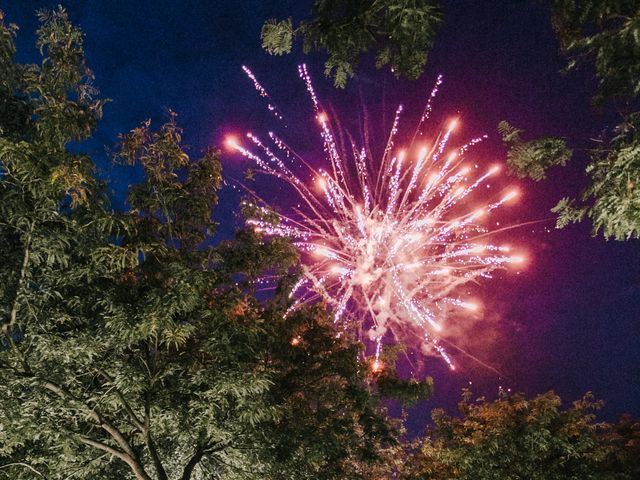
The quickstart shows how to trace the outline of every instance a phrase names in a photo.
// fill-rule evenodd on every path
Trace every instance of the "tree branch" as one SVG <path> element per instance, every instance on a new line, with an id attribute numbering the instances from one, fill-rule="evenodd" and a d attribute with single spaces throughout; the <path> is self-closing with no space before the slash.
<path id="1" fill-rule="evenodd" d="M 105 378 L 112 386 L 115 392 L 130 418 L 134 426 L 139 429 L 143 436 L 158 475 L 159 480 L 169 480 L 161 461 L 151 434 L 150 423 L 150 417 L 148 405 L 148 395 L 145 401 L 145 417 L 144 422 L 140 420 L 129 403 L 126 399 L 121 391 L 115 386 L 113 378 L 104 370 L 98 368 L 97 372 Z"/>
<path id="2" fill-rule="evenodd" d="M 204 454 L 204 446 L 198 445 L 193 455 L 189 460 L 185 466 L 180 480 L 190 480 L 194 469 L 196 465 L 200 462 Z"/>
<path id="3" fill-rule="evenodd" d="M 212 445 L 202 444 L 198 444 L 192 456 L 187 463 L 184 468 L 181 480 L 190 480 L 193 473 L 195 467 L 202 459 L 204 455 L 218 452 L 223 450 L 230 445 L 228 442 L 223 442 Z"/>
<path id="4" fill-rule="evenodd" d="M 131 466 L 133 460 L 130 456 L 125 453 L 110 446 L 102 442 L 97 441 L 85 436 L 79 435 L 78 438 L 81 442 L 85 444 L 106 452 L 113 456 L 114 456 L 125 462 Z"/>
<path id="5" fill-rule="evenodd" d="M 161 461 L 151 434 L 150 421 L 149 394 L 145 394 L 145 413 L 144 420 L 140 420 L 129 403 L 126 399 L 121 391 L 115 386 L 113 378 L 105 371 L 97 368 L 97 372 L 101 375 L 112 385 L 113 389 L 121 402 L 135 427 L 139 429 L 143 436 L 154 465 L 159 480 L 169 480 Z"/>
<path id="6" fill-rule="evenodd" d="M 168 477 L 160 459 L 160 458 L 152 438 L 150 431 L 145 431 L 145 441 L 154 464 L 159 480 L 168 480 Z"/>
<path id="7" fill-rule="evenodd" d="M 78 399 L 64 388 L 49 381 L 45 381 L 40 383 L 44 388 L 54 393 L 60 397 L 68 400 L 75 404 L 82 410 L 87 413 L 89 417 L 111 436 L 122 449 L 129 460 L 129 461 L 123 459 L 132 469 L 139 479 L 146 480 L 152 480 L 145 471 L 136 453 L 119 429 L 104 419 L 96 409 L 90 407 Z"/>
<path id="8" fill-rule="evenodd" d="M 9 333 L 10 329 L 16 324 L 20 300 L 27 272 L 30 255 L 30 252 L 32 237 L 34 226 L 31 224 L 25 240 L 23 259 L 15 296 L 10 314 L 9 322 L 2 325 L 2 332 L 5 334 Z"/>
<path id="9" fill-rule="evenodd" d="M 113 378 L 108 373 L 101 369 L 97 369 L 97 372 L 101 375 L 112 385 L 115 392 L 118 398 L 122 404 L 130 418 L 134 426 L 139 429 L 141 433 L 145 433 L 145 425 L 138 417 L 129 403 L 126 399 L 123 394 L 114 384 Z"/>
<path id="10" fill-rule="evenodd" d="M 19 462 L 14 462 L 16 463 L 11 463 L 0 466 L 0 469 L 3 469 L 8 468 L 12 466 L 21 466 L 26 468 L 32 471 L 40 476 L 44 478 L 46 478 L 47 477 L 30 465 L 25 463 Z"/>
<path id="11" fill-rule="evenodd" d="M 85 444 L 106 452 L 118 458 L 128 464 L 138 480 L 153 480 L 146 472 L 136 459 L 127 454 L 104 443 L 96 441 L 84 436 L 78 436 L 80 441 Z"/>
<path id="12" fill-rule="evenodd" d="M 146 444 L 154 464 L 159 480 L 169 480 L 161 461 L 151 434 L 151 428 L 150 423 L 151 419 L 150 410 L 150 392 L 147 391 L 145 395 L 145 406 L 144 429 L 144 436 Z"/>

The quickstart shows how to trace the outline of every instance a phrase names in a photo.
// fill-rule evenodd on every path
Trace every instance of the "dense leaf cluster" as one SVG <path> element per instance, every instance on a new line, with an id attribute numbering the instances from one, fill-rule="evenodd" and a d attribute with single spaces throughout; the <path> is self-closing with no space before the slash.
<path id="1" fill-rule="evenodd" d="M 430 0 L 372 0 L 355 2 L 348 0 L 315 0 L 311 19 L 301 21 L 294 26 L 292 19 L 266 21 L 262 29 L 262 44 L 266 51 L 272 54 L 279 55 L 291 52 L 293 42 L 296 37 L 302 37 L 303 52 L 326 51 L 325 73 L 327 77 L 332 77 L 336 86 L 344 87 L 348 79 L 352 77 L 361 57 L 368 53 L 375 54 L 377 68 L 388 65 L 397 76 L 403 75 L 411 79 L 418 78 L 423 71 L 427 60 L 427 54 L 433 43 L 435 34 L 442 20 L 442 13 L 437 1 Z"/>
<path id="2" fill-rule="evenodd" d="M 546 178 L 546 172 L 548 168 L 555 165 L 564 166 L 573 153 L 562 139 L 550 137 L 525 141 L 521 139 L 522 130 L 514 127 L 504 120 L 499 124 L 498 129 L 503 141 L 508 147 L 507 164 L 511 172 L 522 178 L 528 177 L 538 181 Z"/>
<path id="3" fill-rule="evenodd" d="M 471 402 L 471 393 L 467 391 L 459 405 L 460 417 L 451 417 L 441 410 L 433 410 L 434 425 L 425 439 L 416 442 L 409 466 L 405 471 L 405 479 L 514 480 L 630 480 L 640 475 L 640 425 L 624 417 L 618 424 L 595 423 L 594 411 L 601 406 L 589 394 L 566 409 L 561 409 L 561 399 L 551 391 L 528 400 L 523 395 L 504 392 L 497 401 L 488 402 L 483 399 Z"/>
<path id="4" fill-rule="evenodd" d="M 605 99 L 610 98 L 626 103 L 640 94 L 640 12 L 637 2 L 625 0 L 551 0 L 552 23 L 560 41 L 562 52 L 569 56 L 568 70 L 588 64 L 594 66 L 599 89 L 593 100 L 600 105 Z"/>

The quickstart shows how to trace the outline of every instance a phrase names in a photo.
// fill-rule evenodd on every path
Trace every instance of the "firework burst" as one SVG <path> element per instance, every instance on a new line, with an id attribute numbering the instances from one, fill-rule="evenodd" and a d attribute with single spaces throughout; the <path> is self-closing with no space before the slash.
<path id="1" fill-rule="evenodd" d="M 478 169 L 465 164 L 464 155 L 468 148 L 483 139 L 477 138 L 458 148 L 449 148 L 450 138 L 457 126 L 454 119 L 430 146 L 414 147 L 431 112 L 431 104 L 441 82 L 440 76 L 429 97 L 409 148 L 396 148 L 402 105 L 397 109 L 392 128 L 381 157 L 376 159 L 367 148 L 360 148 L 352 140 L 346 152 L 339 148 L 335 132 L 337 127 L 320 105 L 306 68 L 303 64 L 298 70 L 311 98 L 324 148 L 325 164 L 323 168 L 311 164 L 300 157 L 277 135 L 270 131 L 267 142 L 251 133 L 247 134 L 248 147 L 230 139 L 227 145 L 255 163 L 258 171 L 287 183 L 295 193 L 298 206 L 283 214 L 257 196 L 252 205 L 259 214 L 247 221 L 252 228 L 266 235 L 288 237 L 301 253 L 303 275 L 291 290 L 292 310 L 303 304 L 323 299 L 330 305 L 338 329 L 354 328 L 362 339 L 375 345 L 374 370 L 379 369 L 379 357 L 383 337 L 419 345 L 423 353 L 437 353 L 454 369 L 454 364 L 441 342 L 447 338 L 447 326 L 456 321 L 464 321 L 464 311 L 475 311 L 479 306 L 465 296 L 463 287 L 523 258 L 511 254 L 508 247 L 486 242 L 492 236 L 482 219 L 517 195 L 515 190 L 481 205 L 469 208 L 468 198 L 500 170 L 495 165 L 476 175 Z M 269 98 L 269 110 L 279 112 L 251 72 L 244 68 L 262 95 Z"/>

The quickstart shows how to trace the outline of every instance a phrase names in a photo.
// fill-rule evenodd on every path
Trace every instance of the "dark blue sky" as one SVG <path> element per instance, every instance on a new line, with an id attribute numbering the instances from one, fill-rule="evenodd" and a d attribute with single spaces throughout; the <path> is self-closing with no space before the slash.
<path id="1" fill-rule="evenodd" d="M 310 116 L 307 99 L 297 78 L 296 65 L 304 59 L 300 54 L 277 58 L 268 56 L 260 50 L 259 31 L 264 18 L 304 15 L 310 1 L 126 0 L 62 0 L 73 21 L 85 29 L 87 55 L 102 94 L 112 100 L 90 148 L 98 159 L 102 174 L 111 180 L 118 205 L 128 184 L 139 180 L 139 172 L 122 167 L 114 168 L 105 161 L 104 147 L 114 144 L 118 133 L 127 131 L 148 117 L 159 123 L 168 107 L 177 112 L 193 155 L 208 145 L 219 143 L 226 132 L 265 131 L 271 122 L 240 65 L 249 64 L 282 109 L 294 119 Z M 551 221 L 513 232 L 512 241 L 525 247 L 533 261 L 520 275 L 502 275 L 486 289 L 487 307 L 492 313 L 491 328 L 471 338 L 466 347 L 507 375 L 504 379 L 467 361 L 457 374 L 446 373 L 438 360 L 430 360 L 426 368 L 436 379 L 436 396 L 414 412 L 417 425 L 432 406 L 454 406 L 462 387 L 473 381 L 474 391 L 494 396 L 499 384 L 532 394 L 554 388 L 568 402 L 590 390 L 608 402 L 604 413 L 609 419 L 627 411 L 640 418 L 640 242 L 610 242 L 590 236 L 588 224 L 555 231 Z M 417 82 L 397 81 L 386 72 L 375 72 L 368 61 L 346 92 L 334 91 L 322 77 L 322 57 L 306 58 L 322 96 L 347 114 L 354 98 L 361 97 L 381 124 L 383 109 L 388 120 L 397 102 L 420 107 L 438 72 L 446 76 L 435 110 L 440 115 L 460 114 L 467 138 L 483 132 L 491 136 L 478 153 L 502 161 L 506 155 L 495 132 L 498 121 L 506 119 L 533 136 L 549 134 L 565 137 L 577 153 L 569 168 L 552 170 L 549 180 L 543 183 L 519 182 L 524 198 L 513 210 L 511 221 L 551 219 L 550 209 L 562 196 L 575 195 L 585 183 L 586 148 L 608 122 L 588 105 L 592 81 L 587 71 L 565 77 L 558 73 L 563 64 L 542 2 L 518 1 L 451 0 L 445 2 L 446 22 L 429 57 L 427 73 Z M 7 20 L 19 24 L 19 59 L 34 62 L 35 9 L 55 7 L 61 0 L 0 0 Z M 229 236 L 234 228 L 237 195 L 225 189 L 217 216 L 221 223 L 220 237 Z M 312 136 L 305 128 L 289 129 L 303 149 L 313 150 Z M 249 165 L 229 156 L 224 165 L 228 175 L 237 175 Z"/>

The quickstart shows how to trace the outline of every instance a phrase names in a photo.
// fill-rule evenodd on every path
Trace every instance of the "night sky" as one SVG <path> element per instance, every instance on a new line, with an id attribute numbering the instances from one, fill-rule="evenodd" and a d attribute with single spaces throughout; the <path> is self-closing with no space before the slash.
<path id="1" fill-rule="evenodd" d="M 303 57 L 299 51 L 286 57 L 270 57 L 261 51 L 259 35 L 262 22 L 269 17 L 303 16 L 310 9 L 308 1 L 124 0 L 70 0 L 63 3 L 72 18 L 86 33 L 86 53 L 102 95 L 111 99 L 94 140 L 81 148 L 92 153 L 103 177 L 109 179 L 116 207 L 121 208 L 127 185 L 140 180 L 139 170 L 109 165 L 105 147 L 114 145 L 118 133 L 126 132 L 149 117 L 159 125 L 169 108 L 176 111 L 192 155 L 196 156 L 208 145 L 221 145 L 227 133 L 265 132 L 275 124 L 240 67 L 249 65 L 289 119 L 286 134 L 301 151 L 318 158 L 322 148 L 310 121 L 312 110 L 296 71 L 296 64 L 307 61 L 322 100 L 332 104 L 348 126 L 350 114 L 365 105 L 381 133 L 389 124 L 397 102 L 418 113 L 438 73 L 445 74 L 445 83 L 435 104 L 435 124 L 457 114 L 462 122 L 461 139 L 487 133 L 490 138 L 472 154 L 503 163 L 506 154 L 495 129 L 502 119 L 526 130 L 526 136 L 554 135 L 566 138 L 577 154 L 569 167 L 551 170 L 548 181 L 538 183 L 502 178 L 502 183 L 520 185 L 521 199 L 507 214 L 509 222 L 542 222 L 510 232 L 509 241 L 522 247 L 530 260 L 521 273 L 507 272 L 484 286 L 485 318 L 464 347 L 505 374 L 503 378 L 467 359 L 460 359 L 463 367 L 452 375 L 438 359 L 426 359 L 425 371 L 435 378 L 435 397 L 413 410 L 411 426 L 421 426 L 434 405 L 452 409 L 460 397 L 460 389 L 472 382 L 473 391 L 494 398 L 499 386 L 532 394 L 554 389 L 567 403 L 589 390 L 607 402 L 603 417 L 613 419 L 626 411 L 640 418 L 640 243 L 607 241 L 592 237 L 588 223 L 556 231 L 550 210 L 562 196 L 576 196 L 587 182 L 583 173 L 587 160 L 585 150 L 595 145 L 591 140 L 614 121 L 590 107 L 593 80 L 588 70 L 566 76 L 557 72 L 564 66 L 544 7 L 533 1 L 444 0 L 445 20 L 422 78 L 414 82 L 396 80 L 390 73 L 372 69 L 372 59 L 365 59 L 357 77 L 345 91 L 336 91 L 323 76 L 322 56 Z M 20 25 L 18 41 L 19 60 L 27 62 L 38 60 L 34 39 L 36 9 L 55 7 L 61 0 L 0 0 L 7 21 Z M 240 223 L 237 213 L 238 194 L 226 187 L 216 216 L 221 224 L 217 238 L 229 238 Z M 249 162 L 227 154 L 222 158 L 226 176 L 240 178 Z"/>

